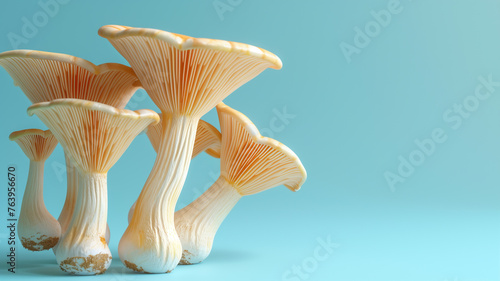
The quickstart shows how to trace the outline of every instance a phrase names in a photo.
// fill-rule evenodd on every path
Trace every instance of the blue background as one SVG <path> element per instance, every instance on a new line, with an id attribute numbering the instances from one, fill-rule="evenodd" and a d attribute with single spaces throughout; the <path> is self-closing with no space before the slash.
<path id="1" fill-rule="evenodd" d="M 106 275 L 88 278 L 118 280 L 132 280 L 166 278 L 177 280 L 444 280 L 456 281 L 500 280 L 500 86 L 486 99 L 478 101 L 456 129 L 442 115 L 465 100 L 471 102 L 481 75 L 500 82 L 500 1 L 400 0 L 398 10 L 384 26 L 373 24 L 374 14 L 392 5 L 391 0 L 339 1 L 247 0 L 193 1 L 73 1 L 59 5 L 59 9 L 33 36 L 17 46 L 11 44 L 8 33 L 22 36 L 23 16 L 32 22 L 35 15 L 43 10 L 37 1 L 5 1 L 0 12 L 0 52 L 18 48 L 68 53 L 97 63 L 114 62 L 127 63 L 97 31 L 101 25 L 112 24 L 155 28 L 197 37 L 215 38 L 253 44 L 279 55 L 284 65 L 281 71 L 267 70 L 228 97 L 224 102 L 244 113 L 266 134 L 286 144 L 299 155 L 308 172 L 308 179 L 300 191 L 294 194 L 282 186 L 242 199 L 219 229 L 211 256 L 200 265 L 180 266 L 167 276 L 135 274 L 123 267 L 117 253 L 118 242 L 127 225 L 127 212 L 142 188 L 152 166 L 155 154 L 144 134 L 139 136 L 109 173 L 109 223 L 112 233 L 110 247 L 115 258 Z M 29 162 L 16 144 L 7 140 L 10 132 L 27 128 L 46 128 L 37 118 L 27 116 L 28 100 L 4 70 L 0 69 L 2 100 L 0 139 L 3 170 L 11 163 L 18 166 L 18 185 L 24 187 Z M 34 253 L 18 247 L 17 274 L 8 273 L 4 262 L 7 249 L 6 227 L 0 229 L 1 276 L 19 280 L 33 278 L 71 278 L 58 269 L 52 251 Z M 58 218 L 65 196 L 66 185 L 62 150 L 59 145 L 46 163 L 44 198 L 49 211 Z M 184 207 L 211 184 L 219 172 L 218 161 L 203 153 L 193 161 L 178 207 Z M 384 176 L 388 171 L 397 175 L 401 156 L 408 161 L 411 153 L 419 149 L 415 142 L 430 138 L 437 127 L 445 133 L 446 141 L 440 143 L 414 167 L 413 173 L 391 188 Z M 144 91 L 138 91 L 128 109 L 156 108 Z M 368 27 L 373 37 L 362 48 L 355 45 L 356 28 Z M 339 245 L 320 260 L 314 254 L 323 238 Z M 6 188 L 1 188 L 0 217 L 6 217 Z M 286 124 L 273 121 L 285 109 L 292 116 Z M 347 57 L 340 47 L 343 42 L 359 49 Z M 202 118 L 219 127 L 214 110 Z M 218 13 L 215 6 L 225 2 L 231 9 Z M 293 266 L 301 267 L 305 275 L 292 275 Z M 20 204 L 22 191 L 16 195 Z"/>

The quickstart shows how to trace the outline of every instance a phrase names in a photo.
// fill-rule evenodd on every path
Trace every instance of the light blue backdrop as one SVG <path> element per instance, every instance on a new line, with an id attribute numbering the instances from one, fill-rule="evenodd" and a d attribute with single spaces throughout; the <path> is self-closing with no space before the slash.
<path id="1" fill-rule="evenodd" d="M 205 1 L 87 1 L 65 0 L 45 11 L 38 1 L 7 1 L 0 10 L 0 52 L 16 48 L 68 53 L 97 63 L 126 62 L 97 31 L 101 25 L 114 24 L 156 28 L 197 37 L 217 38 L 248 43 L 270 50 L 282 58 L 284 66 L 280 71 L 268 70 L 232 94 L 225 102 L 248 116 L 262 131 L 291 147 L 300 157 L 308 172 L 308 180 L 299 192 L 293 193 L 282 187 L 242 199 L 219 230 L 211 256 L 200 265 L 180 266 L 168 276 L 138 275 L 124 269 L 118 258 L 117 244 L 126 226 L 126 215 L 150 171 L 155 155 L 145 135 L 139 135 L 109 174 L 109 221 L 114 262 L 108 272 L 95 279 L 130 280 L 165 278 L 176 280 L 420 280 L 457 281 L 500 280 L 500 86 L 500 1 L 432 1 L 428 0 L 316 1 L 215 0 Z M 12 162 L 18 166 L 18 184 L 22 187 L 26 181 L 28 162 L 20 149 L 6 138 L 11 131 L 32 127 L 45 128 L 36 117 L 27 117 L 26 110 L 30 103 L 4 70 L 0 68 L 0 81 L 2 96 L 0 142 L 3 170 Z M 32 253 L 18 247 L 17 274 L 6 272 L 6 228 L 2 226 L 0 236 L 1 276 L 18 279 L 68 277 L 56 267 L 52 252 Z M 62 149 L 60 145 L 46 163 L 45 201 L 50 212 L 57 218 L 64 200 L 66 184 Z M 211 184 L 218 173 L 218 162 L 205 154 L 193 161 L 179 204 L 185 206 Z M 131 100 L 130 109 L 157 108 L 142 90 Z M 6 191 L 4 187 L 0 193 L 1 218 L 6 215 Z M 217 126 L 217 114 L 213 111 L 202 118 Z M 38 24 L 36 30 L 22 30 L 28 24 Z"/>

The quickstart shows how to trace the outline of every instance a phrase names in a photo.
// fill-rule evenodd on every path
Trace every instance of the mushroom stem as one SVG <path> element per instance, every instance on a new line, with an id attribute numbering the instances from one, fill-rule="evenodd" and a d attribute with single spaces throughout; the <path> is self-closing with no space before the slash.
<path id="1" fill-rule="evenodd" d="M 199 118 L 187 116 L 167 116 L 163 112 L 163 134 L 161 138 L 157 156 L 151 172 L 138 198 L 131 222 L 122 237 L 119 244 L 119 255 L 124 264 L 128 267 L 135 270 L 153 273 L 163 273 L 171 271 L 179 262 L 182 255 L 182 247 L 174 227 L 174 217 L 175 205 L 186 178 L 193 150 Z M 147 229 L 152 231 L 144 231 Z"/>
<path id="2" fill-rule="evenodd" d="M 65 156 L 67 176 L 67 191 L 65 201 L 58 220 L 61 226 L 61 233 L 64 234 L 68 227 L 72 218 L 76 201 L 76 197 L 78 193 L 78 186 L 80 179 L 79 172 L 71 161 L 66 152 L 65 151 Z M 105 234 L 106 241 L 109 245 L 110 234 L 109 227 L 110 226 L 106 225 L 106 236 Z M 53 249 L 54 253 L 57 249 L 57 244 Z"/>
<path id="3" fill-rule="evenodd" d="M 221 135 L 219 131 L 213 126 L 207 122 L 199 120 L 196 134 L 196 138 L 193 149 L 192 158 L 194 158 L 199 154 L 204 151 L 211 156 L 216 158 L 220 158 Z M 157 124 L 151 125 L 148 128 L 146 133 L 155 151 L 158 151 L 158 147 L 160 142 L 163 130 L 162 121 Z M 130 209 L 128 213 L 128 222 L 130 223 L 132 217 L 135 209 L 136 203 L 134 202 Z"/>
<path id="4" fill-rule="evenodd" d="M 74 273 L 81 275 L 91 275 L 103 273 L 109 266 L 111 262 L 111 254 L 105 239 L 106 230 L 107 208 L 107 177 L 106 173 L 84 173 L 79 178 L 79 186 L 77 189 L 77 197 L 80 198 L 76 202 L 71 220 L 66 231 L 62 236 L 56 255 L 56 259 L 63 271 Z"/>
<path id="5" fill-rule="evenodd" d="M 214 184 L 204 193 L 190 204 L 175 213 L 175 225 L 183 247 L 183 255 L 180 264 L 192 264 L 201 262 L 208 256 L 211 250 L 214 237 L 218 229 L 223 221 L 242 196 L 238 192 L 223 176 L 220 176 Z"/>
<path id="6" fill-rule="evenodd" d="M 22 245 L 27 249 L 33 251 L 38 251 L 50 249 L 59 241 L 60 229 L 53 229 L 54 224 L 51 220 L 55 220 L 47 210 L 43 198 L 43 184 L 44 160 L 40 161 L 30 160 L 29 170 L 25 192 L 24 192 L 18 225 L 18 232 Z"/>

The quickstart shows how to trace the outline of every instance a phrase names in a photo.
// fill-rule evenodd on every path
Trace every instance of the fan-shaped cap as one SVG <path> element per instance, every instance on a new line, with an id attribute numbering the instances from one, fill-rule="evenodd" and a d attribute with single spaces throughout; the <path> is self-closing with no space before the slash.
<path id="1" fill-rule="evenodd" d="M 56 99 L 68 98 L 83 99 L 102 103 L 123 109 L 131 97 L 140 86 L 140 82 L 132 69 L 127 66 L 115 63 L 96 65 L 84 59 L 64 54 L 27 50 L 15 50 L 5 52 L 0 54 L 0 65 L 5 68 L 14 80 L 15 85 L 20 87 L 32 103 L 46 102 Z"/>
<path id="2" fill-rule="evenodd" d="M 216 158 L 220 158 L 221 133 L 213 126 L 207 122 L 199 119 L 197 130 L 195 143 L 194 145 L 192 157 L 194 158 L 199 154 L 204 151 L 211 156 Z M 155 151 L 157 151 L 159 146 L 162 133 L 162 119 L 164 118 L 161 114 L 160 123 L 150 125 L 147 130 L 146 133 Z"/>
<path id="3" fill-rule="evenodd" d="M 282 63 L 277 56 L 260 48 L 245 44 L 213 39 L 196 38 L 154 29 L 129 27 L 116 25 L 109 25 L 99 28 L 99 35 L 108 39 L 115 48 L 127 59 L 139 78 L 143 86 L 157 106 L 164 112 L 196 116 L 200 117 L 239 87 L 253 78 L 267 68 L 281 69 Z"/>
<path id="4" fill-rule="evenodd" d="M 266 137 L 261 136 L 258 130 L 255 126 L 246 116 L 239 112 L 220 102 L 217 106 L 222 135 L 221 154 L 221 175 L 225 177 L 238 191 L 242 195 L 248 195 L 257 193 L 282 184 L 293 191 L 297 191 L 305 181 L 307 176 L 306 172 L 298 156 L 289 148 L 276 140 Z"/>
<path id="5" fill-rule="evenodd" d="M 36 114 L 51 130 L 71 159 L 81 171 L 88 172 L 105 173 L 114 165 L 136 136 L 148 126 L 159 121 L 159 116 L 152 110 L 140 110 L 134 111 L 119 109 L 100 103 L 75 99 L 59 99 L 49 102 L 38 103 L 29 107 L 28 112 L 29 116 Z"/>
<path id="6" fill-rule="evenodd" d="M 33 161 L 43 161 L 47 159 L 53 151 L 58 143 L 57 139 L 54 136 L 49 130 L 44 131 L 39 129 L 27 129 L 25 130 L 15 131 L 10 134 L 9 139 L 16 142 L 21 148 L 28 158 Z"/>
<path id="7" fill-rule="evenodd" d="M 222 137 L 220 132 L 216 128 L 206 121 L 200 120 L 198 124 L 195 143 L 193 150 L 193 157 L 194 157 L 204 151 L 211 156 L 216 158 L 220 158 L 221 142 Z"/>

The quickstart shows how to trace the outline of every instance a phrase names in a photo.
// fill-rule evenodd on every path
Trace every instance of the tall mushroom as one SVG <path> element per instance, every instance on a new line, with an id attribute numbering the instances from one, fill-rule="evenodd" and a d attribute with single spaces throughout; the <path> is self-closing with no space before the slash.
<path id="1" fill-rule="evenodd" d="M 56 259 L 62 270 L 73 274 L 86 275 L 103 273 L 109 266 L 111 262 L 111 254 L 105 239 L 107 211 L 107 172 L 113 166 L 130 144 L 135 137 L 149 125 L 159 121 L 159 116 L 151 110 L 142 110 L 134 111 L 119 109 L 99 103 L 75 99 L 60 99 L 49 102 L 44 102 L 33 105 L 28 108 L 29 116 L 35 114 L 48 126 L 59 141 L 80 174 L 75 206 L 73 214 L 67 230 L 60 240 L 56 254 Z"/>
<path id="2" fill-rule="evenodd" d="M 221 136 L 220 132 L 216 128 L 206 121 L 200 120 L 198 126 L 196 134 L 196 138 L 193 150 L 192 158 L 194 158 L 202 152 L 204 151 L 211 156 L 216 158 L 220 158 L 220 154 Z M 159 123 L 150 125 L 147 130 L 146 133 L 152 145 L 154 150 L 157 152 L 160 141 L 162 133 L 162 119 Z M 134 203 L 130 209 L 128 215 L 128 222 L 130 223 L 134 212 L 136 203 Z"/>
<path id="3" fill-rule="evenodd" d="M 22 245 L 27 249 L 33 251 L 40 251 L 49 249 L 56 245 L 59 239 L 61 233 L 61 229 L 59 223 L 47 210 L 44 202 L 43 189 L 44 163 L 53 151 L 58 142 L 51 132 L 37 129 L 28 129 L 11 133 L 9 139 L 16 142 L 30 160 L 29 172 L 25 191 L 24 192 L 18 224 L 18 232 Z"/>
<path id="4" fill-rule="evenodd" d="M 202 116 L 235 90 L 268 68 L 280 69 L 282 65 L 280 59 L 275 55 L 262 49 L 249 45 L 219 40 L 195 38 L 153 29 L 110 25 L 99 28 L 99 35 L 107 39 L 128 61 L 140 80 L 142 85 L 162 113 L 164 122 L 156 159 L 151 172 L 139 196 L 132 219 L 120 241 L 119 248 L 119 255 L 123 263 L 132 270 L 154 273 L 168 273 L 176 267 L 182 256 L 182 246 L 175 230 L 174 219 L 175 206 L 186 177 L 193 150 L 198 122 Z"/>
<path id="5" fill-rule="evenodd" d="M 15 85 L 19 86 L 32 103 L 48 102 L 55 99 L 72 98 L 93 101 L 106 104 L 120 109 L 124 107 L 135 92 L 141 86 L 134 72 L 130 67 L 115 63 L 96 65 L 86 60 L 65 54 L 28 50 L 15 50 L 0 53 L 0 66 L 4 67 L 13 79 Z M 70 221 L 76 199 L 78 179 L 78 174 L 65 152 L 67 172 L 67 192 L 65 202 L 58 220 L 64 233 Z"/>
<path id="6" fill-rule="evenodd" d="M 221 151 L 221 175 L 211 187 L 192 203 L 175 213 L 175 226 L 183 246 L 183 256 L 180 263 L 185 264 L 199 263 L 205 259 L 210 253 L 215 235 L 221 223 L 242 196 L 251 195 L 279 185 L 284 185 L 292 191 L 297 191 L 306 179 L 306 172 L 297 155 L 286 146 L 273 139 L 261 136 L 254 124 L 243 114 L 221 103 L 217 107 L 220 123 L 222 136 Z"/>

